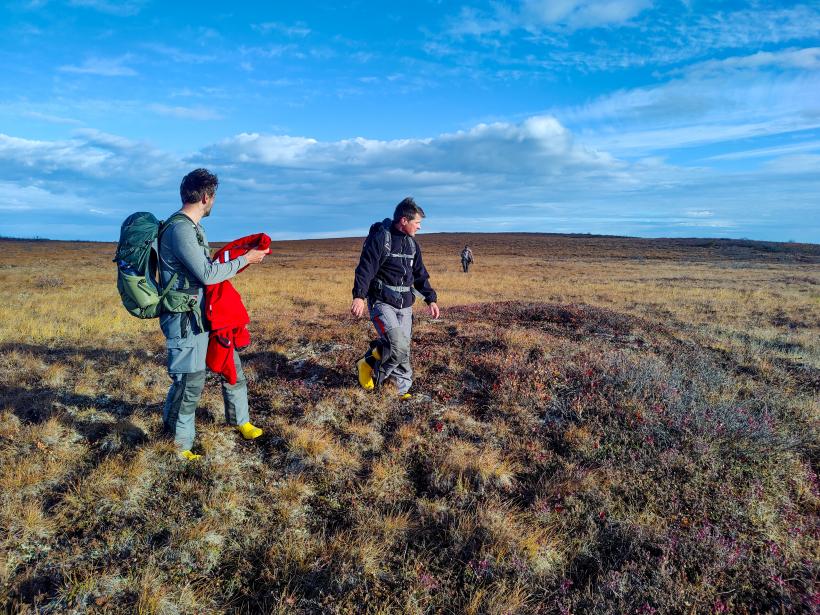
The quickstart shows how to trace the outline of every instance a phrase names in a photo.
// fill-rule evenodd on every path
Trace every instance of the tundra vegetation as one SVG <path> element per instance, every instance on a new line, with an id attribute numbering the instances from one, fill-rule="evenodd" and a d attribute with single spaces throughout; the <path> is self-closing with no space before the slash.
<path id="1" fill-rule="evenodd" d="M 161 431 L 161 405 L 169 383 L 164 366 L 164 342 L 156 321 L 138 321 L 124 312 L 115 289 L 111 244 L 2 240 L 4 301 L 0 305 L 0 604 L 6 611 L 48 613 L 724 613 L 818 612 L 818 393 L 820 373 L 820 245 L 718 240 L 647 240 L 583 236 L 442 234 L 420 237 L 444 314 L 438 322 L 418 310 L 413 353 L 417 398 L 404 404 L 388 389 L 371 395 L 358 388 L 353 366 L 372 334 L 370 324 L 347 314 L 360 239 L 278 242 L 263 265 L 248 269 L 234 281 L 251 313 L 253 346 L 243 353 L 254 421 L 267 431 L 262 441 L 246 443 L 225 425 L 216 377 L 210 378 L 198 414 L 200 463 L 180 463 Z M 459 251 L 466 242 L 474 248 L 477 263 L 467 276 L 460 271 Z"/>

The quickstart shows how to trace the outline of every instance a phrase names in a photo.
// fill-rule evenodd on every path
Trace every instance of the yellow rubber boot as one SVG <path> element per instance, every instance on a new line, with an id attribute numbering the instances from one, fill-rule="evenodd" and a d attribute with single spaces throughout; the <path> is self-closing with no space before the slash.
<path id="1" fill-rule="evenodd" d="M 195 461 L 201 459 L 202 455 L 192 453 L 190 450 L 184 450 L 178 453 L 179 458 L 189 461 Z"/>
<path id="2" fill-rule="evenodd" d="M 263 430 L 255 426 L 251 422 L 247 422 L 241 426 L 237 426 L 237 429 L 245 440 L 252 440 L 259 437 L 263 434 Z"/>
<path id="3" fill-rule="evenodd" d="M 371 390 L 374 388 L 373 371 L 364 357 L 357 362 L 359 384 L 366 390 Z"/>
<path id="4" fill-rule="evenodd" d="M 413 398 L 412 394 L 408 392 L 403 394 L 398 397 L 402 401 L 407 401 L 412 399 Z"/>

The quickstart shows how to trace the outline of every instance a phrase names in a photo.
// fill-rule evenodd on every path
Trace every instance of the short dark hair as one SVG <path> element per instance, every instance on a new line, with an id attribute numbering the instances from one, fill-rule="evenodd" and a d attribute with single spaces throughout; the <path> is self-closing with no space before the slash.
<path id="1" fill-rule="evenodd" d="M 409 220 L 414 219 L 417 214 L 422 218 L 424 218 L 425 214 L 422 208 L 416 204 L 412 197 L 407 197 L 400 202 L 395 208 L 393 216 L 393 222 L 398 223 L 403 216 Z"/>
<path id="2" fill-rule="evenodd" d="M 183 205 L 190 203 L 200 202 L 205 195 L 213 197 L 218 187 L 218 179 L 216 175 L 203 168 L 199 168 L 185 175 L 180 186 L 180 194 Z"/>

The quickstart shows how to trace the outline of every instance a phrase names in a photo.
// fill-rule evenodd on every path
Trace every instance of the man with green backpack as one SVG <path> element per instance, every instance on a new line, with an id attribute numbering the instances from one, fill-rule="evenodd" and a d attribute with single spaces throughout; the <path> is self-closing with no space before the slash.
<path id="1" fill-rule="evenodd" d="M 209 337 L 204 325 L 201 312 L 205 286 L 218 283 L 233 277 L 248 264 L 261 263 L 266 253 L 259 250 L 251 250 L 245 255 L 224 263 L 211 260 L 209 247 L 200 220 L 210 215 L 214 202 L 218 181 L 217 177 L 204 169 L 197 169 L 185 176 L 181 182 L 180 195 L 184 206 L 165 223 L 159 243 L 159 270 L 161 287 L 166 288 L 176 275 L 176 290 L 197 297 L 196 308 L 188 312 L 160 314 L 160 325 L 165 336 L 168 355 L 168 371 L 173 381 L 163 409 L 163 418 L 166 429 L 173 434 L 181 456 L 187 459 L 195 459 L 199 457 L 191 452 L 195 434 L 195 410 L 205 383 L 207 350 Z M 238 353 L 233 350 L 238 381 L 233 386 L 222 380 L 222 390 L 227 422 L 236 426 L 244 439 L 253 439 L 263 434 L 262 430 L 250 423 L 247 394 L 247 381 L 242 370 Z"/>
<path id="2" fill-rule="evenodd" d="M 143 212 L 132 215 L 124 222 L 115 260 L 118 264 L 118 287 L 125 306 L 132 314 L 141 318 L 159 317 L 161 328 L 166 338 L 168 372 L 172 382 L 163 409 L 163 425 L 173 436 L 181 457 L 189 461 L 202 457 L 191 452 L 195 435 L 195 411 L 205 383 L 209 335 L 202 311 L 205 286 L 219 283 L 233 277 L 247 265 L 261 263 L 266 251 L 254 250 L 225 263 L 211 260 L 209 247 L 200 220 L 210 214 L 218 185 L 217 177 L 204 169 L 196 169 L 183 178 L 180 188 L 182 208 L 161 224 L 151 214 Z M 242 371 L 238 353 L 234 350 L 233 356 L 237 375 L 236 383 L 232 385 L 223 380 L 222 385 L 226 421 L 235 426 L 245 439 L 253 439 L 262 435 L 262 430 L 250 423 L 247 394 L 247 381 Z M 159 289 L 154 282 L 157 268 L 159 273 Z"/>

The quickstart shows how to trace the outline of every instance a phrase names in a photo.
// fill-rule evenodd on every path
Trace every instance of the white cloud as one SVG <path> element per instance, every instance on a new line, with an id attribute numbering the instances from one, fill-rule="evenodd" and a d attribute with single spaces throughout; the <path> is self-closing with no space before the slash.
<path id="1" fill-rule="evenodd" d="M 88 58 L 80 65 L 63 65 L 58 68 L 59 71 L 69 73 L 98 75 L 101 76 L 134 76 L 138 74 L 134 69 L 124 64 L 133 58 L 129 55 L 125 55 L 117 58 L 100 58 L 94 57 Z"/>
<path id="2" fill-rule="evenodd" d="M 81 121 L 72 118 L 68 118 L 56 115 L 29 110 L 22 111 L 23 116 L 55 124 L 76 125 L 82 125 Z"/>
<path id="3" fill-rule="evenodd" d="M 303 163 L 313 164 L 317 162 L 315 155 L 308 154 L 319 141 L 307 138 L 276 135 L 262 135 L 255 133 L 242 133 L 206 150 L 206 156 L 221 159 L 234 159 L 240 163 L 253 162 L 265 165 L 292 166 L 298 166 Z"/>
<path id="4" fill-rule="evenodd" d="M 783 134 L 820 127 L 820 122 L 806 123 L 792 118 L 784 117 L 766 121 L 751 121 L 735 123 L 708 122 L 686 124 L 667 128 L 645 129 L 633 127 L 628 130 L 595 133 L 588 131 L 585 135 L 585 140 L 598 146 L 628 156 L 643 155 L 647 152 L 656 152 L 736 141 Z M 719 157 L 708 156 L 706 160 L 715 160 Z"/>
<path id="5" fill-rule="evenodd" d="M 79 196 L 69 193 L 56 194 L 38 186 L 30 185 L 20 185 L 13 182 L 0 181 L 0 193 L 2 193 L 2 200 L 0 200 L 0 212 L 21 213 L 52 210 L 73 211 L 89 211 L 88 202 Z"/>
<path id="6" fill-rule="evenodd" d="M 23 139 L 0 134 L 0 160 L 4 160 L 9 166 L 20 166 L 34 170 L 38 173 L 46 174 L 59 169 L 81 172 L 92 169 L 101 167 L 109 157 L 108 153 L 102 150 L 84 147 L 82 143 L 75 141 L 42 141 Z"/>
<path id="7" fill-rule="evenodd" d="M 460 15 L 450 29 L 451 34 L 481 36 L 487 34 L 499 33 L 505 35 L 512 31 L 521 29 L 533 32 L 548 30 L 574 31 L 582 29 L 626 24 L 652 5 L 652 0 L 525 0 L 513 6 L 494 2 L 492 14 L 482 13 L 471 7 L 463 8 Z"/>
<path id="8" fill-rule="evenodd" d="M 758 148 L 744 149 L 739 151 L 723 154 L 710 156 L 705 160 L 738 160 L 752 158 L 780 156 L 797 152 L 820 150 L 820 141 L 814 140 L 777 146 Z"/>
<path id="9" fill-rule="evenodd" d="M 91 129 L 75 131 L 75 137 L 67 140 L 49 141 L 22 139 L 0 133 L 0 161 L 6 179 L 19 178 L 45 186 L 48 182 L 60 183 L 72 178 L 86 178 L 89 190 L 94 186 L 120 183 L 132 187 L 136 185 L 151 186 L 178 171 L 180 163 L 167 154 L 147 144 Z"/>
<path id="10" fill-rule="evenodd" d="M 820 70 L 820 47 L 811 47 L 807 48 L 793 48 L 771 52 L 760 51 L 750 55 L 729 57 L 724 59 L 707 61 L 694 64 L 674 72 L 678 74 L 684 73 L 702 76 L 737 72 L 741 70 L 758 69 L 768 69 L 814 71 Z"/>
<path id="11" fill-rule="evenodd" d="M 751 8 L 728 12 L 716 11 L 702 16 L 690 23 L 683 24 L 678 27 L 681 37 L 681 43 L 694 46 L 700 51 L 704 49 L 759 47 L 766 43 L 781 43 L 789 41 L 816 39 L 816 34 L 820 26 L 820 11 L 812 4 L 783 8 L 774 4 L 772 8 L 759 8 L 755 6 Z"/>
<path id="12" fill-rule="evenodd" d="M 177 63 L 199 64 L 211 62 L 215 59 L 215 56 L 206 54 L 196 53 L 159 43 L 147 43 L 144 47 Z"/>
<path id="13" fill-rule="evenodd" d="M 584 141 L 618 154 L 643 155 L 670 149 L 810 130 L 820 126 L 820 71 L 761 72 L 761 67 L 789 63 L 796 57 L 809 57 L 796 50 L 780 54 L 770 54 L 766 57 L 746 56 L 728 58 L 706 70 L 687 71 L 679 78 L 655 85 L 613 92 L 580 107 L 552 111 L 569 125 L 582 127 L 581 137 Z"/>
<path id="14" fill-rule="evenodd" d="M 590 72 L 617 70 L 631 67 L 668 66 L 714 55 L 719 50 L 757 49 L 769 45 L 809 41 L 816 44 L 816 32 L 820 31 L 820 9 L 810 5 L 764 9 L 755 7 L 732 11 L 713 11 L 700 14 L 684 7 L 660 3 L 653 7 L 650 1 L 585 2 L 577 0 L 527 0 L 514 4 L 493 3 L 490 13 L 471 8 L 462 8 L 460 14 L 452 20 L 445 39 L 426 41 L 424 48 L 431 56 L 469 58 L 471 65 L 502 79 L 516 78 L 520 73 L 531 77 L 542 71 L 549 73 L 567 68 Z M 628 37 L 628 44 L 614 44 L 607 38 L 588 37 L 580 47 L 570 39 L 576 31 L 597 27 L 621 29 L 620 36 Z M 816 67 L 817 57 L 812 51 L 797 51 L 790 56 L 785 53 L 780 59 L 784 67 L 789 63 L 795 68 Z M 482 49 L 468 48 L 460 42 L 465 37 L 477 37 Z M 766 62 L 766 51 L 761 56 L 754 61 Z M 533 52 L 531 45 L 536 45 L 541 51 Z"/>
<path id="15" fill-rule="evenodd" d="M 816 178 L 818 169 L 820 169 L 820 155 L 805 154 L 801 155 L 784 156 L 767 162 L 765 166 L 769 171 L 782 175 L 807 175 Z M 815 209 L 814 214 L 816 217 L 817 212 L 816 208 L 820 198 L 820 189 L 817 189 L 817 181 L 815 178 L 815 190 L 814 199 L 812 204 Z"/>
<path id="16" fill-rule="evenodd" d="M 669 16 L 662 14 L 649 15 L 647 20 L 640 22 L 640 36 L 629 49 L 603 45 L 592 53 L 558 52 L 554 60 L 599 71 L 614 67 L 645 66 L 665 66 L 713 55 L 722 50 L 738 50 L 759 49 L 764 46 L 800 41 L 817 41 L 816 32 L 820 31 L 820 10 L 816 7 L 799 5 L 794 7 L 762 9 L 756 7 L 728 12 L 715 11 L 704 14 L 689 13 Z M 784 69 L 789 64 L 796 69 L 801 62 L 813 62 L 814 53 L 808 50 L 772 53 Z M 770 60 L 766 51 L 757 56 L 738 61 L 736 68 L 749 68 L 756 63 L 762 65 Z"/>
<path id="17" fill-rule="evenodd" d="M 132 16 L 139 13 L 149 0 L 69 0 L 69 4 L 73 6 L 93 9 L 101 12 L 118 16 Z"/>
<path id="18" fill-rule="evenodd" d="M 524 0 L 520 14 L 521 24 L 525 29 L 536 30 L 555 25 L 564 25 L 571 30 L 590 28 L 615 24 L 620 25 L 624 24 L 652 5 L 652 0 Z"/>
<path id="19" fill-rule="evenodd" d="M 311 33 L 311 30 L 303 24 L 299 23 L 295 25 L 289 25 L 277 22 L 263 22 L 265 23 L 251 24 L 253 29 L 263 33 L 274 32 L 290 37 L 297 38 L 303 38 L 307 36 Z"/>
<path id="20" fill-rule="evenodd" d="M 212 109 L 200 106 L 194 107 L 172 106 L 156 103 L 148 106 L 148 109 L 155 113 L 160 115 L 174 117 L 182 119 L 188 119 L 200 121 L 215 120 L 221 119 L 222 116 L 216 111 Z"/>
<path id="21" fill-rule="evenodd" d="M 262 46 L 240 46 L 238 50 L 241 56 L 248 56 L 256 58 L 263 58 L 267 59 L 285 56 L 291 57 L 299 59 L 304 59 L 306 55 L 297 45 L 291 43 L 287 44 L 278 44 Z"/>
<path id="22" fill-rule="evenodd" d="M 732 220 L 711 220 L 707 221 L 701 220 L 682 220 L 670 222 L 675 226 L 682 227 L 710 228 L 725 229 L 733 228 L 737 226 L 737 222 Z"/>
<path id="23" fill-rule="evenodd" d="M 243 133 L 207 149 L 203 154 L 217 161 L 228 158 L 271 166 L 316 169 L 339 169 L 351 167 L 366 167 L 380 169 L 408 169 L 415 172 L 432 171 L 490 174 L 516 174 L 539 173 L 546 177 L 556 175 L 567 169 L 590 169 L 602 172 L 614 170 L 618 165 L 611 157 L 575 145 L 569 132 L 553 117 L 537 115 L 519 124 L 502 123 L 480 124 L 468 130 L 443 134 L 433 138 L 384 141 L 359 138 L 323 143 L 311 138 Z"/>

